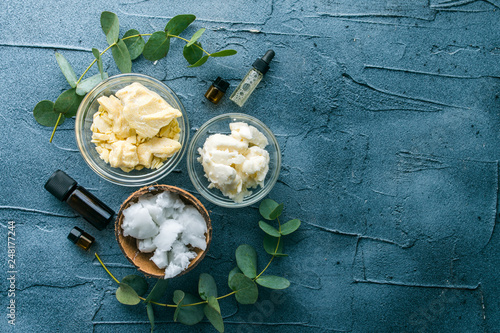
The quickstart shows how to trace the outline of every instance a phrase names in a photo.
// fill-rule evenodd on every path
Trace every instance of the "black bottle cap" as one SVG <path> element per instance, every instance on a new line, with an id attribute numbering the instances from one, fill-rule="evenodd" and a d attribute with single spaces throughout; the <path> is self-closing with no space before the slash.
<path id="1" fill-rule="evenodd" d="M 77 182 L 66 174 L 66 173 L 60 170 L 56 170 L 51 176 L 46 183 L 44 187 L 49 192 L 61 201 L 65 200 L 73 189 L 77 186 Z"/>
<path id="2" fill-rule="evenodd" d="M 222 77 L 217 77 L 212 84 L 215 87 L 221 91 L 225 93 L 230 84 L 226 81 L 221 78 Z"/>
<path id="3" fill-rule="evenodd" d="M 269 64 L 275 55 L 275 52 L 272 50 L 268 50 L 262 58 L 260 58 L 256 59 L 252 66 L 257 70 L 263 74 L 267 73 L 269 69 Z"/>
<path id="4" fill-rule="evenodd" d="M 76 243 L 83 233 L 83 232 L 84 231 L 77 227 L 74 227 L 70 232 L 67 237 L 68 239 L 74 243 Z"/>

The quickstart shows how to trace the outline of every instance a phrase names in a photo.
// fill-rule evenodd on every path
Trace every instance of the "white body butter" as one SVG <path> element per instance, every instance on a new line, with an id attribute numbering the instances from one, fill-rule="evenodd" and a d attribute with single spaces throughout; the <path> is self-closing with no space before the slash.
<path id="1" fill-rule="evenodd" d="M 268 144 L 267 138 L 256 128 L 243 122 L 230 123 L 231 135 L 217 134 L 213 134 L 207 138 L 202 148 L 197 149 L 200 155 L 198 160 L 203 166 L 205 176 L 210 182 L 209 188 L 218 188 L 226 196 L 237 202 L 242 202 L 244 198 L 252 193 L 250 189 L 255 188 L 259 186 L 263 187 L 265 178 L 269 170 L 269 154 L 265 148 Z"/>
<path id="2" fill-rule="evenodd" d="M 177 194 L 163 192 L 157 195 L 148 194 L 141 197 L 138 202 L 131 205 L 123 211 L 124 218 L 121 226 L 124 236 L 131 236 L 137 239 L 137 247 L 139 251 L 153 254 L 150 259 L 161 269 L 165 269 L 165 279 L 174 277 L 186 269 L 189 265 L 191 260 L 197 256 L 195 249 L 205 250 L 207 246 L 206 239 L 207 226 L 203 217 L 195 207 L 184 204 Z"/>

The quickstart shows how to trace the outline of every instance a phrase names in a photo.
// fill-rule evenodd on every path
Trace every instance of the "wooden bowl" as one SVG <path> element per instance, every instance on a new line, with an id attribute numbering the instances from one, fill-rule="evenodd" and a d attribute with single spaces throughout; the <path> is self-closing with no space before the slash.
<path id="1" fill-rule="evenodd" d="M 158 268 L 154 262 L 150 259 L 154 253 L 143 253 L 138 250 L 135 237 L 127 236 L 123 236 L 121 226 L 124 218 L 123 211 L 133 204 L 138 202 L 139 197 L 149 193 L 155 195 L 162 192 L 167 191 L 177 194 L 185 204 L 194 206 L 200 213 L 203 217 L 207 225 L 206 240 L 207 248 L 203 251 L 195 247 L 197 255 L 190 263 L 188 267 L 176 276 L 180 276 L 185 274 L 194 268 L 204 257 L 209 248 L 212 237 L 212 230 L 211 221 L 208 212 L 198 199 L 186 191 L 174 186 L 164 185 L 151 185 L 142 188 L 135 192 L 127 198 L 121 206 L 115 224 L 115 235 L 119 245 L 126 258 L 140 271 L 149 277 L 160 278 L 164 278 L 164 273 L 165 269 Z"/>

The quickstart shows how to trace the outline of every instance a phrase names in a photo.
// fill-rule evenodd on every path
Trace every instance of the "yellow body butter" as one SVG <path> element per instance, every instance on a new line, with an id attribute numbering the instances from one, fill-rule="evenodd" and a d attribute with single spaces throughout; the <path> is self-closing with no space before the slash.
<path id="1" fill-rule="evenodd" d="M 143 168 L 160 168 L 166 160 L 182 148 L 179 142 L 180 130 L 177 119 L 183 114 L 166 102 L 161 96 L 145 87 L 139 83 L 135 82 L 121 89 L 115 93 L 116 97 L 112 95 L 98 98 L 99 107 L 98 112 L 94 115 L 91 127 L 92 134 L 92 140 L 101 159 L 113 167 L 120 168 L 127 173 L 134 169 L 139 170 Z"/>

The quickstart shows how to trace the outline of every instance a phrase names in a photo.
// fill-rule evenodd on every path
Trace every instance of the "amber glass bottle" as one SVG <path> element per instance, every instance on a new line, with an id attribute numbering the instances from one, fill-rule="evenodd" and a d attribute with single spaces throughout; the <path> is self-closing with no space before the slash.
<path id="1" fill-rule="evenodd" d="M 229 86 L 229 83 L 221 78 L 222 77 L 216 77 L 218 78 L 214 81 L 205 94 L 205 97 L 211 102 L 215 104 L 218 104 L 221 99 L 224 95 L 226 91 Z"/>
<path id="2" fill-rule="evenodd" d="M 85 250 L 88 250 L 95 241 L 94 237 L 93 237 L 81 229 L 77 227 L 74 227 L 71 231 L 68 236 L 69 241 L 70 240 L 78 246 Z"/>
<path id="3" fill-rule="evenodd" d="M 99 230 L 103 230 L 114 217 L 115 212 L 82 186 L 79 186 L 77 182 L 61 170 L 56 170 L 46 183 L 44 188 L 61 201 L 65 201 L 72 209 Z"/>

